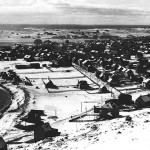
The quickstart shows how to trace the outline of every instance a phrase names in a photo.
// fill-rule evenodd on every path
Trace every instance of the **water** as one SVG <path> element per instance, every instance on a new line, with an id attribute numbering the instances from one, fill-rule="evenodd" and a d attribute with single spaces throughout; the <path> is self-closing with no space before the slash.
<path id="1" fill-rule="evenodd" d="M 19 31 L 33 29 L 31 30 L 46 29 L 90 29 L 105 28 L 109 28 L 122 29 L 126 28 L 124 29 L 131 28 L 150 28 L 150 26 L 148 25 L 73 25 L 65 24 L 61 25 L 57 24 L 57 25 L 55 24 L 51 25 L 43 24 L 37 24 L 39 25 L 33 24 L 0 24 L 0 30 L 12 30 Z"/>
<path id="2" fill-rule="evenodd" d="M 1 87 L 0 88 L 0 113 L 4 108 L 5 106 L 6 108 L 7 104 L 8 106 L 11 100 L 11 97 L 8 91 L 4 89 Z"/>

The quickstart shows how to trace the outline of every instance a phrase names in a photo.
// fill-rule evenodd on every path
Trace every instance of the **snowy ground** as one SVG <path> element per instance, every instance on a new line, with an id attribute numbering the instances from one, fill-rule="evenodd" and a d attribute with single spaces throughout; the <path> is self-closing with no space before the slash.
<path id="1" fill-rule="evenodd" d="M 91 108 L 95 105 L 101 104 L 107 99 L 111 98 L 111 93 L 103 94 L 98 93 L 98 86 L 93 83 L 76 70 L 72 67 L 66 68 L 53 68 L 49 70 L 45 68 L 37 69 L 15 69 L 16 62 L 9 61 L 11 62 L 1 62 L 0 70 L 7 69 L 14 69 L 22 78 L 26 76 L 32 81 L 33 86 L 28 86 L 21 84 L 18 86 L 7 83 L 6 86 L 14 93 L 14 97 L 12 105 L 9 109 L 4 115 L 0 121 L 0 134 L 5 140 L 9 142 L 9 149 L 19 150 L 46 149 L 58 150 L 67 149 L 85 149 L 87 150 L 104 148 L 107 149 L 113 148 L 118 149 L 138 149 L 143 147 L 148 149 L 149 136 L 150 114 L 150 109 L 148 108 L 141 110 L 129 112 L 120 112 L 120 117 L 112 120 L 103 121 L 95 122 L 69 122 L 68 119 L 72 116 L 79 114 Z M 52 127 L 57 128 L 61 132 L 61 136 L 50 139 L 46 139 L 42 141 L 29 143 L 29 141 L 34 141 L 33 132 L 28 132 L 14 127 L 15 124 L 20 121 L 19 118 L 24 115 L 32 109 L 40 109 L 44 110 L 47 116 L 43 118 L 45 121 L 50 123 Z M 78 81 L 83 79 L 86 80 L 92 88 L 92 90 L 85 91 L 77 89 L 76 85 Z M 45 88 L 43 81 L 48 83 L 48 76 L 60 89 L 49 89 L 49 93 Z M 144 92 L 133 93 L 133 99 L 134 99 Z M 132 121 L 130 122 L 125 121 L 126 116 L 130 116 L 132 117 Z M 57 115 L 58 119 L 51 119 L 51 117 Z M 22 60 L 18 60 L 17 63 L 26 63 Z M 44 63 L 49 63 L 47 62 L 41 62 Z"/>

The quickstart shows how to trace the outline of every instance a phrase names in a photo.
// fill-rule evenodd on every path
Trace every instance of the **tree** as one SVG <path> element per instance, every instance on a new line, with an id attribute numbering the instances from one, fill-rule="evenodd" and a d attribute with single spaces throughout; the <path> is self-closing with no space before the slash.
<path id="1" fill-rule="evenodd" d="M 40 39 L 36 39 L 34 42 L 35 46 L 38 46 L 42 44 L 42 40 Z"/>

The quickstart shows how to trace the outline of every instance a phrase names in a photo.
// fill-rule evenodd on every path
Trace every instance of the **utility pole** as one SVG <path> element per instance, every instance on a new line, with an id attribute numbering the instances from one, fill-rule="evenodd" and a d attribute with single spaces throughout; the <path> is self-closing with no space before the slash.
<path id="1" fill-rule="evenodd" d="M 82 111 L 82 101 L 81 103 L 81 113 Z"/>
<path id="2" fill-rule="evenodd" d="M 87 113 L 87 105 L 85 109 L 86 109 L 86 115 Z"/>
<path id="3" fill-rule="evenodd" d="M 76 132 L 78 132 L 78 128 L 76 123 Z"/>

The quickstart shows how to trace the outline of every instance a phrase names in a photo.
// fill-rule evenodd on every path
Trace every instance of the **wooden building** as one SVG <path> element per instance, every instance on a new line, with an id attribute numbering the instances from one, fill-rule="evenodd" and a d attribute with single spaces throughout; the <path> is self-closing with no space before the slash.
<path id="1" fill-rule="evenodd" d="M 44 124 L 39 126 L 34 129 L 34 141 L 36 142 L 42 140 L 43 140 L 47 137 L 53 137 L 61 135 L 60 134 L 60 132 L 58 132 L 58 129 L 53 128 L 48 124 L 50 123 L 44 123 Z"/>
<path id="2" fill-rule="evenodd" d="M 150 89 L 150 79 L 149 78 L 145 80 L 142 82 L 143 87 L 149 89 Z"/>
<path id="3" fill-rule="evenodd" d="M 3 138 L 1 136 L 0 138 L 0 150 L 7 150 L 7 145 Z"/>

